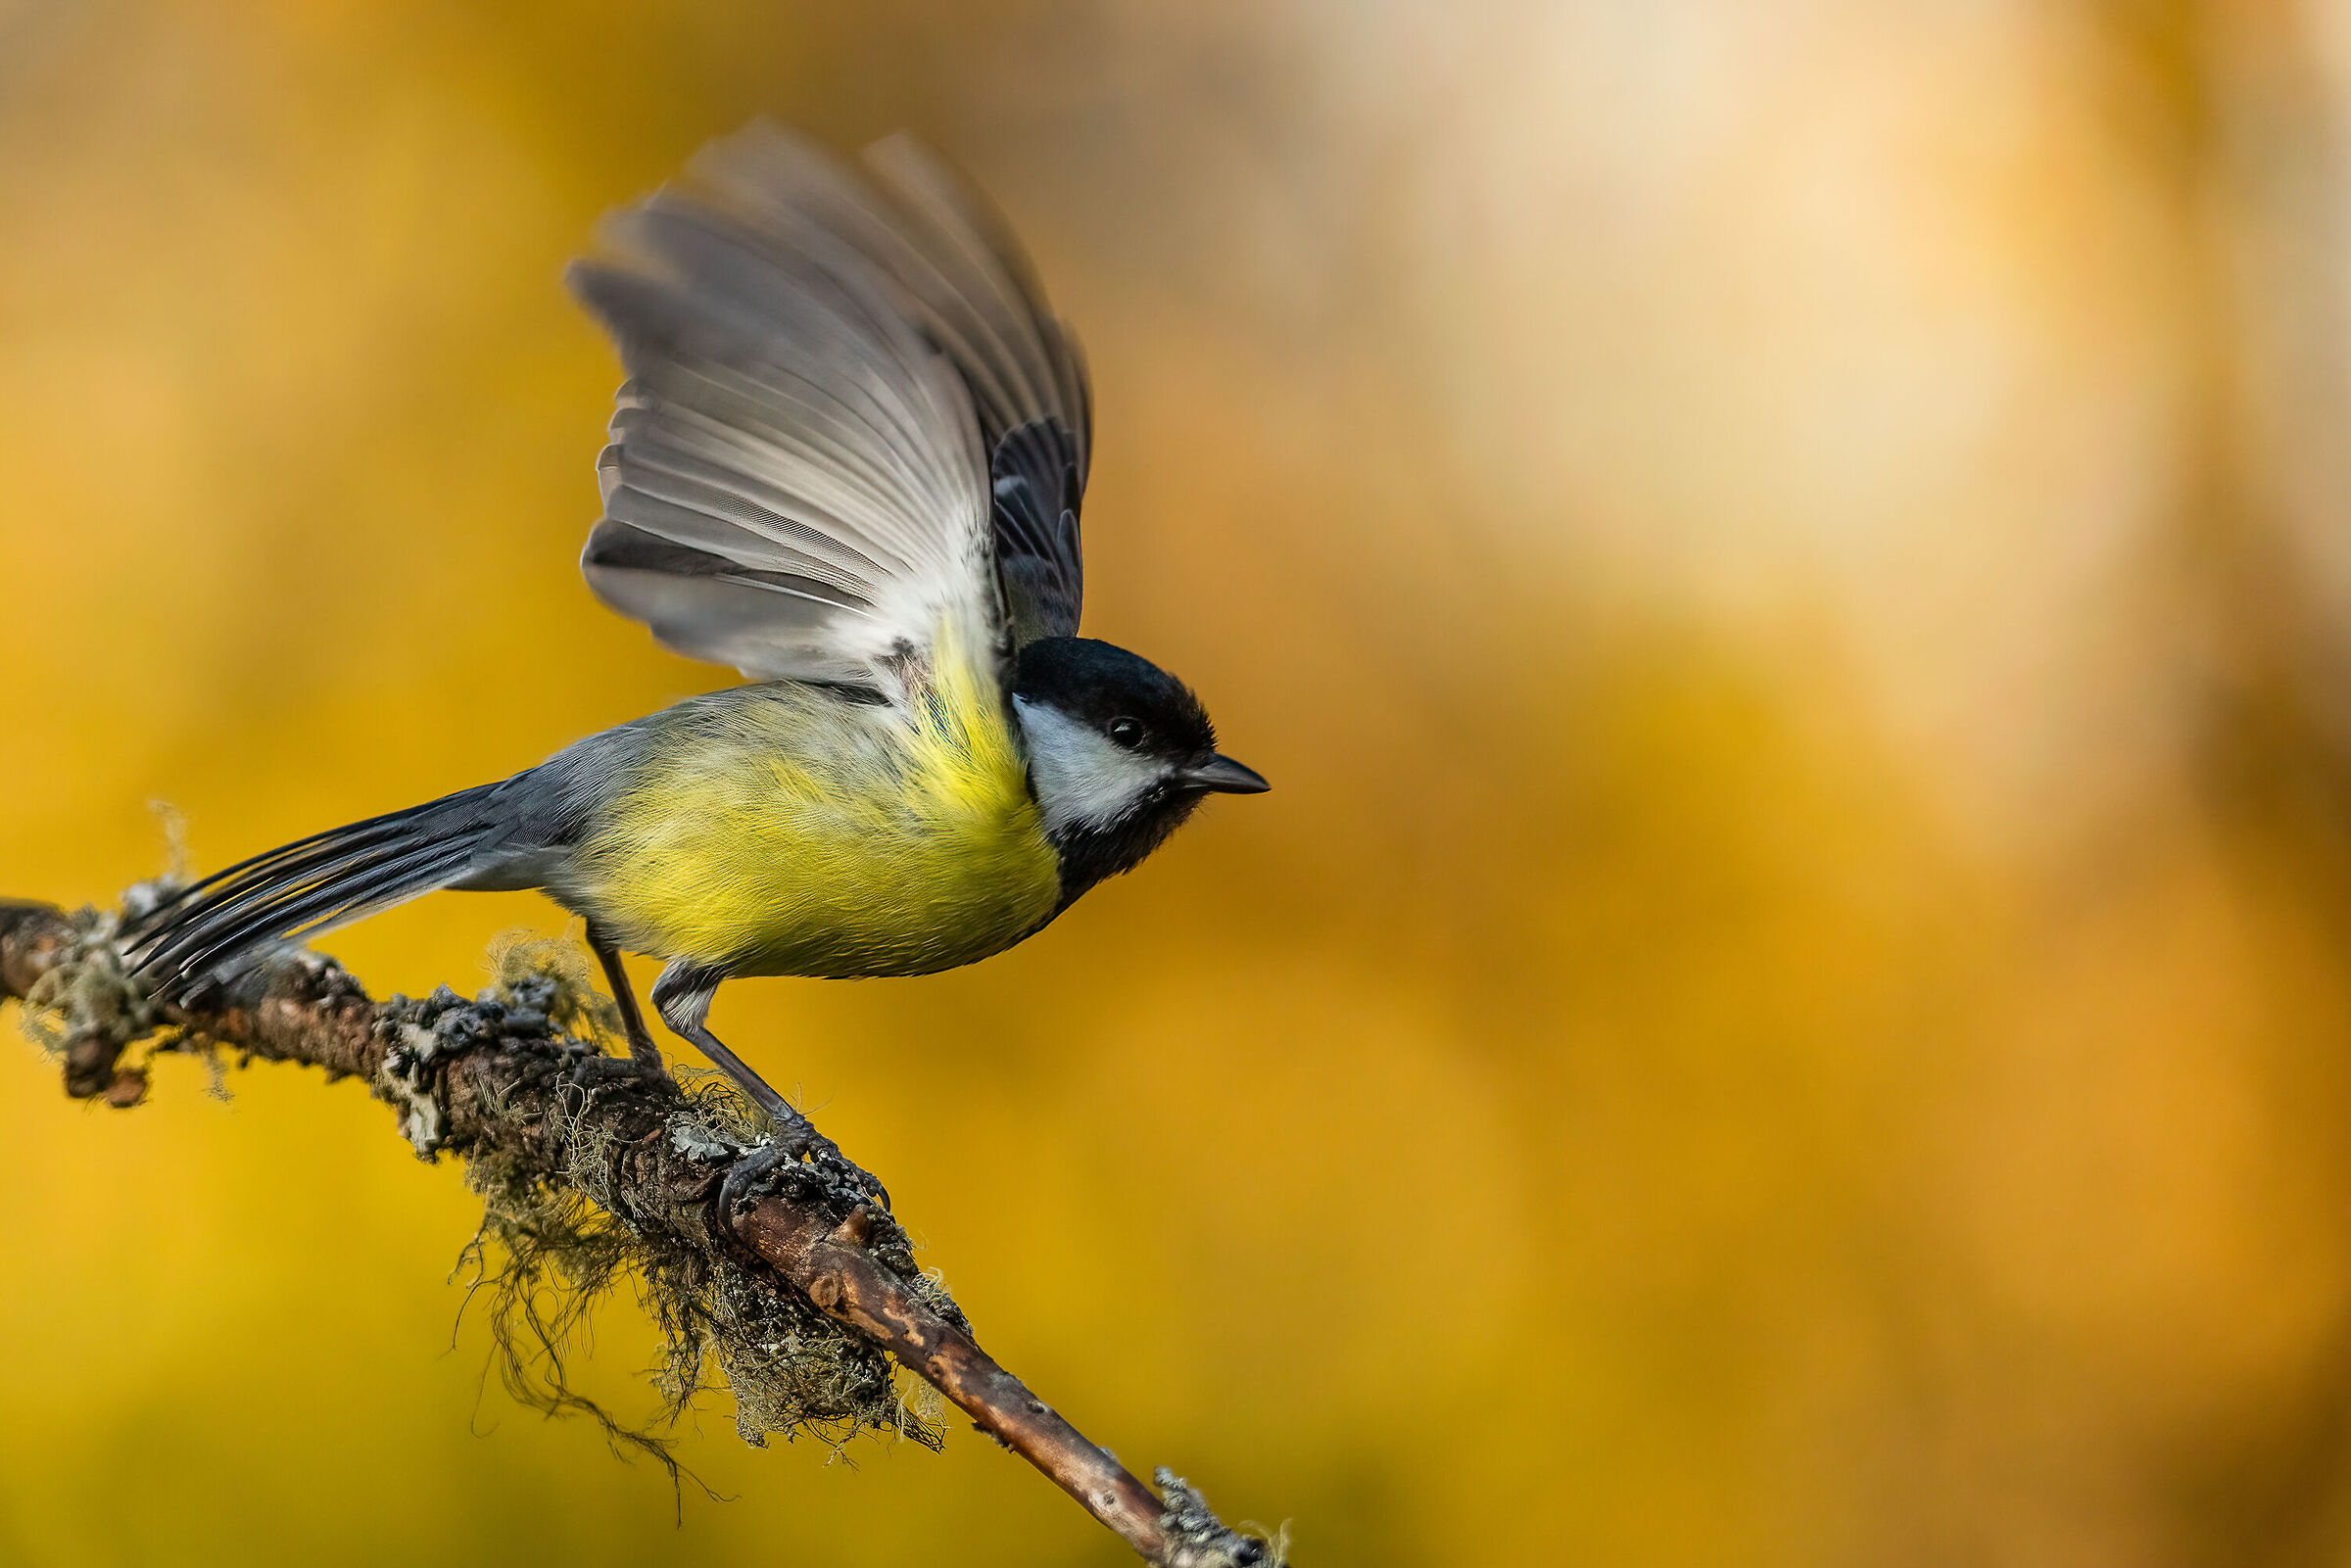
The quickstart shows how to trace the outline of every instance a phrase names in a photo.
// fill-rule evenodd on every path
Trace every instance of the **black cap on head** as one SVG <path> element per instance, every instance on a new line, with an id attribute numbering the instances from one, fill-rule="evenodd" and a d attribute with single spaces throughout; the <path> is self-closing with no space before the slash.
<path id="1" fill-rule="evenodd" d="M 1204 761 L 1215 754 L 1216 738 L 1212 723 L 1196 695 L 1181 682 L 1142 657 L 1110 643 L 1082 638 L 1045 638 L 1028 643 L 1020 651 L 1013 689 L 1016 697 L 1052 706 L 1093 729 L 1103 730 L 1122 718 L 1141 724 L 1145 735 L 1135 748 L 1148 754 L 1187 761 Z"/>

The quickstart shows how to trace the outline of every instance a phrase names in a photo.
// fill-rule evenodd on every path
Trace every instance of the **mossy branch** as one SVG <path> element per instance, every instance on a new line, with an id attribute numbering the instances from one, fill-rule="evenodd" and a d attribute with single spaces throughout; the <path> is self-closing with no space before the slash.
<path id="1" fill-rule="evenodd" d="M 421 1155 L 456 1154 L 491 1205 L 485 1230 L 508 1249 L 507 1287 L 529 1293 L 542 1259 L 596 1285 L 630 1266 L 673 1343 L 668 1394 L 679 1406 L 700 1384 L 701 1350 L 713 1351 L 735 1391 L 744 1433 L 885 1425 L 925 1430 L 893 1394 L 885 1355 L 903 1365 L 1058 1485 L 1149 1562 L 1171 1568 L 1274 1568 L 1282 1548 L 1225 1528 L 1182 1480 L 1162 1468 L 1156 1495 L 986 1355 L 946 1292 L 920 1272 L 879 1182 L 833 1151 L 765 1170 L 721 1212 L 721 1185 L 748 1148 L 738 1112 L 603 1057 L 582 1013 L 582 992 L 552 976 L 516 974 L 470 1003 L 444 989 L 429 999 L 375 1002 L 333 959 L 285 947 L 182 1007 L 151 1004 L 124 975 L 111 913 L 0 902 L 0 1001 L 22 1000 L 62 1059 L 67 1093 L 129 1108 L 145 1095 L 147 1052 L 215 1049 L 359 1077 L 398 1113 L 401 1130 Z M 541 1391 L 548 1402 L 589 1408 L 562 1390 L 558 1364 Z"/>

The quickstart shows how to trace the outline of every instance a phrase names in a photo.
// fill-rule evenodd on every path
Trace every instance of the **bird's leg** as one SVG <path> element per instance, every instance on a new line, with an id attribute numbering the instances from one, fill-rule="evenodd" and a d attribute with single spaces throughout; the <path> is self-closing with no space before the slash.
<path id="1" fill-rule="evenodd" d="M 795 1163 L 808 1156 L 829 1156 L 846 1167 L 886 1212 L 889 1208 L 888 1193 L 871 1175 L 853 1164 L 797 1111 L 710 1032 L 704 1022 L 722 974 L 681 959 L 673 961 L 656 980 L 651 993 L 654 1007 L 672 1030 L 693 1043 L 772 1118 L 776 1130 L 767 1145 L 739 1159 L 723 1182 L 720 1195 L 720 1213 L 732 1216 L 738 1200 L 749 1192 L 763 1173 L 781 1164 Z"/>
<path id="2" fill-rule="evenodd" d="M 721 975 L 682 958 L 667 965 L 650 991 L 654 1007 L 672 1030 L 691 1043 L 731 1077 L 737 1085 L 776 1122 L 779 1140 L 803 1139 L 802 1152 L 821 1140 L 808 1120 L 710 1032 L 704 1023 Z"/>
<path id="3" fill-rule="evenodd" d="M 586 927 L 586 940 L 600 961 L 630 1046 L 630 1057 L 622 1059 L 601 1055 L 588 1056 L 577 1063 L 570 1073 L 573 1082 L 586 1089 L 610 1080 L 668 1081 L 662 1055 L 648 1031 L 618 952 L 592 921 Z"/>
<path id="4" fill-rule="evenodd" d="M 622 1022 L 632 1060 L 642 1069 L 655 1074 L 665 1073 L 663 1056 L 647 1027 L 617 948 L 608 940 L 594 922 L 587 922 L 585 932 L 586 940 L 601 965 L 606 980 Z"/>

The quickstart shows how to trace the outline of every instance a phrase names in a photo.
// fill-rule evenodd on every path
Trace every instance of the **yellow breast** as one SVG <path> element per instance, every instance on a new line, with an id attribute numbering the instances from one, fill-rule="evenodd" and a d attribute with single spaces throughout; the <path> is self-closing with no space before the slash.
<path id="1" fill-rule="evenodd" d="M 630 950 L 690 958 L 738 974 L 847 976 L 922 974 L 975 961 L 1014 944 L 1045 921 L 1059 898 L 1058 859 L 1045 838 L 1020 752 L 993 682 L 942 642 L 935 669 L 905 706 L 861 706 L 792 684 L 744 688 L 686 706 L 681 723 L 656 726 L 654 742 L 585 842 L 573 902 Z"/>

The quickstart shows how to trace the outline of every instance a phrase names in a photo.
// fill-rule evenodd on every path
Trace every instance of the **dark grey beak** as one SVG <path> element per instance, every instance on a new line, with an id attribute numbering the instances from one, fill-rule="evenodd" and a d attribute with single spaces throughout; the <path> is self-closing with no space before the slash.
<path id="1" fill-rule="evenodd" d="M 1209 762 L 1186 770 L 1176 776 L 1182 784 L 1208 791 L 1246 794 L 1265 792 L 1271 788 L 1270 783 L 1255 771 L 1228 757 L 1217 753 Z"/>

